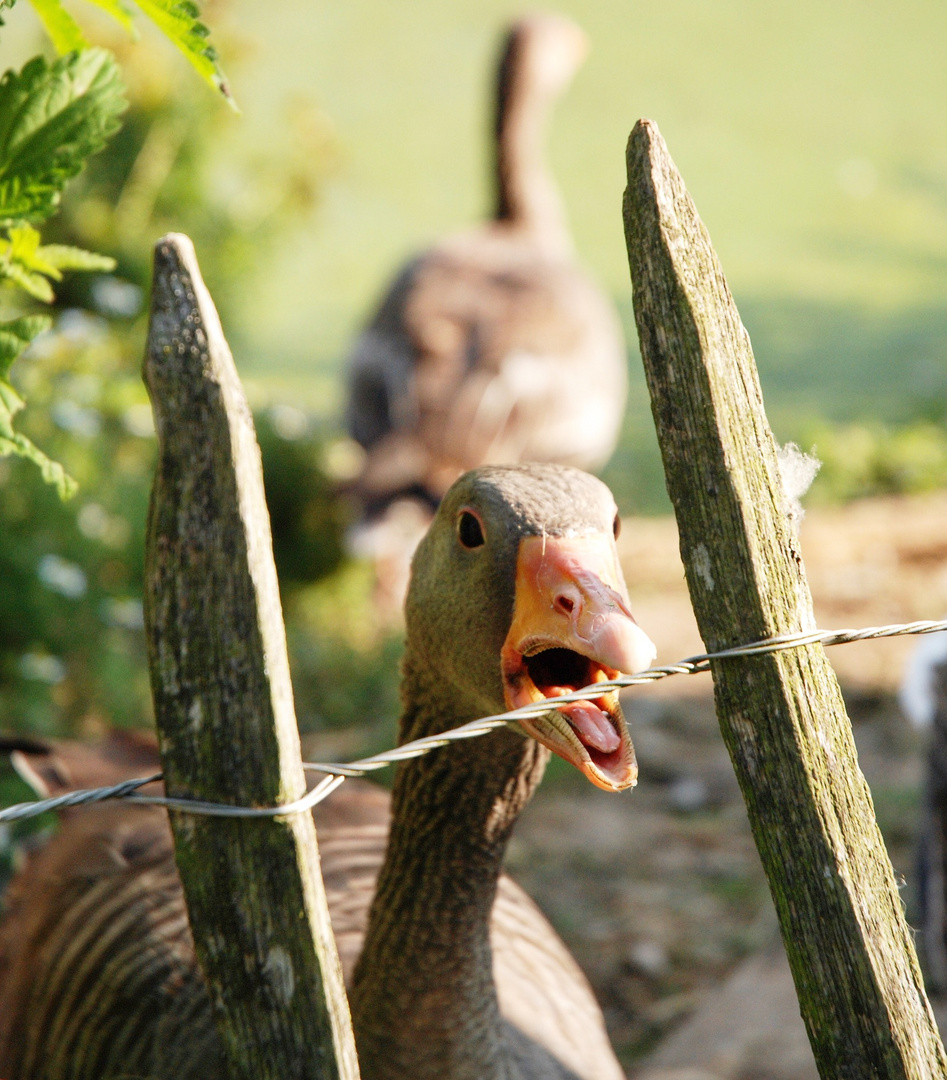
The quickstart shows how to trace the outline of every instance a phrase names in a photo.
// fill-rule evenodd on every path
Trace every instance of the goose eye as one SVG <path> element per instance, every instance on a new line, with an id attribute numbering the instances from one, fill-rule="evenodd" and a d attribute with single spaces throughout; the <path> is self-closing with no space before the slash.
<path id="1" fill-rule="evenodd" d="M 615 540 L 619 537 L 621 530 L 621 521 L 620 517 L 618 513 L 616 513 L 613 523 L 613 533 Z"/>
<path id="2" fill-rule="evenodd" d="M 462 511 L 458 517 L 457 530 L 459 541 L 466 548 L 471 549 L 481 546 L 485 543 L 484 532 L 481 523 L 475 514 L 469 511 Z"/>

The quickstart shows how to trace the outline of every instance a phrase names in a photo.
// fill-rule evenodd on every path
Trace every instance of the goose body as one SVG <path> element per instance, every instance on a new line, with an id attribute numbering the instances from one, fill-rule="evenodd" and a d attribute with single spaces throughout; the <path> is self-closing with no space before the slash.
<path id="1" fill-rule="evenodd" d="M 512 25 L 499 65 L 495 130 L 495 213 L 489 222 L 441 241 L 407 263 L 397 275 L 350 356 L 349 431 L 367 452 L 355 489 L 369 520 L 380 517 L 394 501 L 407 497 L 433 508 L 459 473 L 481 464 L 544 460 L 593 469 L 605 462 L 614 448 L 624 411 L 627 357 L 614 308 L 575 261 L 561 200 L 541 154 L 546 116 L 554 100 L 565 89 L 585 55 L 585 39 L 577 25 L 559 16 L 533 15 Z"/>
<path id="2" fill-rule="evenodd" d="M 166 814 L 149 808 L 110 807 L 72 814 L 60 834 L 32 862 L 11 888 L 0 936 L 0 972 L 4 1076 L 58 1078 L 147 1076 L 156 1080 L 219 1080 L 229 1076 L 221 1051 L 208 993 L 197 966 Z M 511 1042 L 523 1056 L 533 1043 L 547 1047 L 561 1067 L 552 1072 L 525 1072 L 526 1077 L 620 1078 L 596 1001 L 582 973 L 540 911 L 510 877 L 502 876 L 491 918 L 494 979 Z M 363 944 L 368 915 L 385 850 L 390 820 L 390 800 L 383 788 L 357 781 L 348 783 L 314 813 L 332 923 L 348 986 Z M 139 774 L 128 768 L 109 772 L 105 783 Z M 74 961 L 63 969 L 61 960 L 71 955 L 91 958 L 91 966 Z"/>
<path id="3" fill-rule="evenodd" d="M 633 750 L 614 690 L 399 766 L 392 797 L 367 784 L 348 783 L 315 813 L 330 909 L 346 976 L 364 1080 L 613 1080 L 622 1077 L 588 984 L 552 929 L 522 891 L 501 874 L 502 855 L 516 818 L 542 776 L 550 748 L 609 791 L 630 787 L 636 778 Z M 616 507 L 603 484 L 576 470 L 549 466 L 479 469 L 461 478 L 448 493 L 415 559 L 408 600 L 401 741 L 444 730 L 479 715 L 550 697 L 650 663 L 653 647 L 631 618 L 612 533 Z M 8 1080 L 142 1076 L 210 1080 L 227 1075 L 213 1024 L 208 993 L 197 969 L 165 814 L 144 808 L 118 806 L 71 813 L 59 834 L 12 882 L 0 935 L 0 1074 Z M 82 785 L 82 776 L 24 748 L 34 778 L 47 787 Z M 144 765 L 137 747 L 133 772 Z"/>

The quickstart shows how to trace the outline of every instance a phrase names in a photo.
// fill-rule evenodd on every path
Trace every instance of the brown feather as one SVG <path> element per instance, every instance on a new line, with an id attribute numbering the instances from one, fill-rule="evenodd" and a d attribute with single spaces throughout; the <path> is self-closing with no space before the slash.
<path id="1" fill-rule="evenodd" d="M 107 1077 L 122 1071 L 177 1080 L 213 1080 L 226 1075 L 206 992 L 194 955 L 166 814 L 159 809 L 111 805 L 69 813 L 60 833 L 22 869 L 9 888 L 0 933 L 0 1069 L 7 1078 Z M 495 976 L 503 1018 L 530 1039 L 542 1043 L 578 1077 L 599 1080 L 621 1073 L 587 1072 L 590 1035 L 605 1039 L 600 1013 L 586 979 L 538 908 L 508 876 L 502 877 L 490 924 Z M 386 847 L 390 820 L 390 796 L 381 787 L 352 779 L 314 810 L 331 919 L 347 984 L 361 951 L 369 912 Z M 116 783 L 159 768 L 154 739 L 143 739 L 122 763 L 128 745 L 122 733 L 94 746 L 57 741 L 47 752 L 32 755 L 36 762 L 82 778 L 81 786 Z M 93 1038 L 90 1050 L 80 1045 L 90 1028 L 58 1032 L 56 1055 L 49 1054 L 49 1015 L 109 976 L 108 992 L 96 998 L 95 1021 L 116 1013 L 148 1035 L 124 1047 L 115 1060 Z M 108 953 L 88 974 L 88 983 L 60 965 L 62 953 L 82 951 L 112 932 L 116 910 L 127 920 L 124 932 L 109 939 Z M 173 1061 L 165 1059 L 183 1040 L 189 1051 Z M 101 1034 L 114 1049 L 115 1033 L 103 1025 Z M 146 762 L 141 751 L 150 743 L 151 757 Z M 177 1027 L 187 1017 L 187 1034 Z"/>

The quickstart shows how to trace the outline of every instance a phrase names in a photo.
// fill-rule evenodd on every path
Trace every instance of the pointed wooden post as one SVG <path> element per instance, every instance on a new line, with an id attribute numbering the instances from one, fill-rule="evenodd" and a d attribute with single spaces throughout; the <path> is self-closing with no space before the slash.
<path id="1" fill-rule="evenodd" d="M 924 990 L 912 940 L 865 781 L 859 769 L 851 729 L 834 674 L 820 644 L 762 656 L 712 663 L 717 714 L 747 805 L 751 825 L 770 884 L 809 1037 L 822 1078 L 911 1078 L 923 1080 L 947 1076 L 947 1061 Z M 798 540 L 790 523 L 750 345 L 705 228 L 654 124 L 641 120 L 629 136 L 624 217 L 638 331 L 693 607 L 708 652 L 815 626 Z"/>
<path id="2" fill-rule="evenodd" d="M 154 702 L 167 789 L 171 795 L 245 806 L 275 805 L 301 797 L 305 788 L 259 454 L 251 417 L 215 308 L 201 278 L 192 245 L 185 236 L 170 235 L 156 245 L 151 317 L 144 370 L 155 413 L 159 452 L 148 526 L 146 578 L 146 621 Z M 255 820 L 211 818 L 171 811 L 175 847 L 198 957 L 208 982 L 233 1076 L 253 1080 L 357 1080 L 358 1069 L 347 1003 L 321 876 L 314 824 L 309 813 Z"/>

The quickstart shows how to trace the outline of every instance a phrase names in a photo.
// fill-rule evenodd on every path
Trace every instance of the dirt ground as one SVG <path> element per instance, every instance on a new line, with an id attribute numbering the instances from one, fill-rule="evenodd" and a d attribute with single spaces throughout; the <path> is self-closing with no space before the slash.
<path id="1" fill-rule="evenodd" d="M 720 1076 L 740 1080 L 800 1080 L 815 1075 L 792 993 L 787 991 L 772 905 L 746 820 L 744 807 L 714 716 L 709 675 L 673 677 L 652 688 L 627 691 L 624 700 L 638 754 L 641 781 L 633 792 L 615 797 L 597 791 L 556 767 L 519 825 L 509 859 L 509 869 L 546 910 L 587 973 L 602 1004 L 614 1043 L 633 1076 L 653 1062 L 678 1068 L 646 1075 L 693 1080 Z M 802 527 L 802 548 L 820 628 L 832 629 L 941 618 L 947 611 L 947 493 L 926 497 L 873 500 L 839 509 L 809 511 Z M 859 754 L 910 917 L 914 907 L 912 869 L 924 738 L 901 717 L 895 695 L 904 663 L 917 638 L 842 645 L 830 651 L 852 717 Z M 636 617 L 658 644 L 659 662 L 666 663 L 703 651 L 687 598 L 672 519 L 626 520 L 622 534 L 623 558 Z M 769 1036 L 765 1053 L 729 1047 L 710 1072 L 688 1060 L 701 1036 L 688 1030 L 715 1001 L 732 1012 L 765 1005 L 771 1032 L 792 1044 L 777 1062 Z M 741 1017 L 704 1019 L 714 1030 Z"/>

